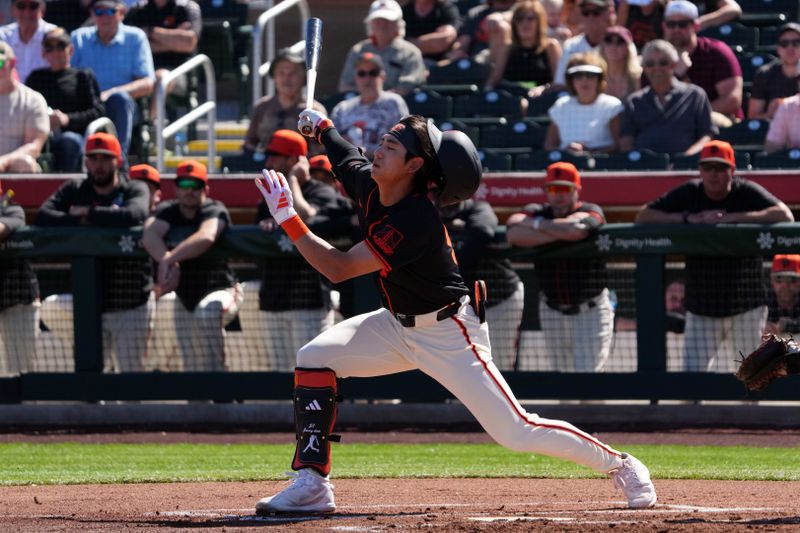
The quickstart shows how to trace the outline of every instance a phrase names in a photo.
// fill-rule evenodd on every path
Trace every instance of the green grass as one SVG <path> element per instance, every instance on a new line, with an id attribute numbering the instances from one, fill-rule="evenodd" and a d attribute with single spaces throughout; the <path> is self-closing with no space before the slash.
<path id="1" fill-rule="evenodd" d="M 105 483 L 216 481 L 238 481 L 283 479 L 293 452 L 293 446 L 244 444 L 228 445 L 196 444 L 90 444 L 68 443 L 46 444 L 13 443 L 0 445 L 0 485 Z M 339 478 L 488 477 L 571 478 L 599 477 L 591 471 L 568 462 L 531 454 L 512 452 L 493 444 L 342 444 L 334 447 L 334 475 Z M 776 448 L 692 446 L 640 446 L 623 447 L 647 463 L 656 479 L 800 480 L 800 448 Z"/>

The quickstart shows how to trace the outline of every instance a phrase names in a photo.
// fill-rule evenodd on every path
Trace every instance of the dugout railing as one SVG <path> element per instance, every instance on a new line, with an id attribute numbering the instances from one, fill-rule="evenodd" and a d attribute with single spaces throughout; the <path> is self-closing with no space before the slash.
<path id="1" fill-rule="evenodd" d="M 760 256 L 766 270 L 774 254 L 800 252 L 800 224 L 717 226 L 638 226 L 627 224 L 608 224 L 592 238 L 576 243 L 551 245 L 534 249 L 510 249 L 500 234 L 490 254 L 509 256 L 527 287 L 517 370 L 504 370 L 504 375 L 520 399 L 706 400 L 735 401 L 746 399 L 771 400 L 800 400 L 800 389 L 794 376 L 777 382 L 767 393 L 748 396 L 730 372 L 685 372 L 674 359 L 681 356 L 670 343 L 676 335 L 668 331 L 664 291 L 667 280 L 681 269 L 684 256 L 742 257 Z M 62 402 L 208 400 L 223 402 L 246 400 L 285 400 L 291 396 L 292 378 L 289 372 L 251 371 L 246 368 L 223 372 L 154 371 L 137 373 L 104 373 L 103 340 L 100 317 L 101 260 L 105 258 L 144 258 L 139 229 L 122 230 L 95 228 L 45 228 L 25 227 L 0 246 L 0 261 L 29 258 L 39 276 L 44 298 L 49 291 L 71 291 L 74 310 L 74 370 L 34 370 L 18 375 L 0 377 L 0 403 L 43 401 Z M 530 356 L 536 344 L 538 322 L 535 265 L 536 258 L 600 258 L 605 261 L 619 318 L 626 314 L 634 329 L 614 333 L 616 361 L 601 372 L 573 372 L 556 370 Z M 452 398 L 446 390 L 419 372 L 366 379 L 351 378 L 345 381 L 344 392 L 349 400 L 399 399 L 406 402 L 438 402 Z M 281 232 L 264 233 L 255 226 L 233 226 L 209 253 L 233 259 L 242 280 L 256 261 L 267 261 L 295 253 Z M 353 284 L 354 312 L 373 309 L 376 297 L 371 280 L 362 277 Z M 739 357 L 732 349 L 730 359 Z"/>

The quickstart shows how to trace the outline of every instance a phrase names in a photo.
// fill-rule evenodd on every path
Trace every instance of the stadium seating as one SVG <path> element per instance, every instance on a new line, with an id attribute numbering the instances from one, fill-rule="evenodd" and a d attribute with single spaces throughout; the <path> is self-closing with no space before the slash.
<path id="1" fill-rule="evenodd" d="M 771 154 L 761 153 L 756 154 L 754 162 L 754 167 L 760 169 L 789 169 L 796 170 L 800 169 L 800 149 L 795 148 L 777 152 Z"/>
<path id="2" fill-rule="evenodd" d="M 521 117 L 522 111 L 521 98 L 502 90 L 491 90 L 484 92 L 480 92 L 465 96 L 458 97 L 454 100 L 453 107 L 453 116 L 458 117 L 477 117 L 484 116 L 517 118 Z"/>
<path id="3" fill-rule="evenodd" d="M 623 153 L 606 155 L 606 154 L 595 155 L 595 170 L 667 170 L 669 167 L 669 158 L 668 154 L 662 153 L 658 153 L 648 150 L 634 150 Z"/>
<path id="4" fill-rule="evenodd" d="M 454 130 L 461 131 L 468 135 L 473 142 L 477 145 L 479 144 L 480 134 L 480 130 L 478 126 L 473 125 L 469 125 L 462 121 L 457 119 L 448 119 L 450 120 L 437 121 L 437 126 L 443 131 L 447 131 Z"/>
<path id="5" fill-rule="evenodd" d="M 731 22 L 703 30 L 699 35 L 720 40 L 731 46 L 740 46 L 746 51 L 752 51 L 757 47 L 759 39 L 759 32 L 758 28 L 748 27 L 736 22 Z"/>
<path id="6" fill-rule="evenodd" d="M 518 121 L 481 128 L 480 134 L 481 146 L 485 148 L 501 148 L 524 147 L 530 149 L 540 149 L 544 141 L 546 130 L 535 121 L 526 119 Z"/>
<path id="7" fill-rule="evenodd" d="M 564 91 L 552 91 L 535 98 L 527 98 L 528 102 L 527 117 L 548 117 L 548 111 L 557 99 L 570 93 Z"/>
<path id="8" fill-rule="evenodd" d="M 494 172 L 503 171 L 509 171 L 512 169 L 513 155 L 507 152 L 489 149 L 479 150 L 478 152 L 484 171 Z"/>
<path id="9" fill-rule="evenodd" d="M 737 0 L 742 9 L 744 14 L 740 17 L 740 22 L 752 26 L 763 26 L 778 25 L 791 20 L 797 20 L 798 14 L 798 0 Z"/>
<path id="10" fill-rule="evenodd" d="M 747 52 L 740 54 L 736 54 L 742 70 L 743 78 L 746 86 L 752 82 L 756 71 L 761 67 L 777 59 L 774 55 L 768 52 Z"/>
<path id="11" fill-rule="evenodd" d="M 515 169 L 521 171 L 543 171 L 551 164 L 558 161 L 563 161 L 571 163 L 576 166 L 579 170 L 591 170 L 594 161 L 590 156 L 583 154 L 577 154 L 567 151 L 551 150 L 553 151 L 542 150 L 526 154 L 519 155 L 516 159 L 515 164 Z"/>
<path id="12" fill-rule="evenodd" d="M 769 121 L 756 119 L 743 121 L 727 128 L 721 128 L 718 137 L 721 140 L 728 142 L 738 150 L 755 151 L 759 151 L 763 148 L 764 142 L 769 126 Z"/>
<path id="13" fill-rule="evenodd" d="M 437 120 L 442 120 L 449 119 L 452 115 L 452 110 L 453 106 L 452 97 L 441 94 L 433 90 L 424 88 L 420 88 L 405 96 L 410 113 L 417 114 Z"/>
<path id="14" fill-rule="evenodd" d="M 427 82 L 430 84 L 474 84 L 483 85 L 488 76 L 491 68 L 486 64 L 478 63 L 470 59 L 462 59 L 447 64 L 443 66 L 434 66 L 430 68 L 429 76 Z"/>
<path id="15" fill-rule="evenodd" d="M 246 57 L 238 58 L 235 51 L 234 32 L 229 21 L 204 21 L 203 28 L 198 46 L 198 52 L 208 56 L 215 68 L 216 81 L 229 80 L 235 81 L 237 85 L 239 116 L 244 116 L 249 110 L 251 100 L 248 88 L 249 74 L 249 68 Z"/>

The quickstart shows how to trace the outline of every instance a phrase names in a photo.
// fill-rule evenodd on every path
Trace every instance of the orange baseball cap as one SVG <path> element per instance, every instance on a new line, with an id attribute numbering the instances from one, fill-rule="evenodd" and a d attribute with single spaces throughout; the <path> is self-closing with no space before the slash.
<path id="1" fill-rule="evenodd" d="M 774 256 L 771 269 L 771 274 L 787 275 L 791 276 L 800 277 L 800 254 L 778 254 Z"/>
<path id="2" fill-rule="evenodd" d="M 576 167 L 571 163 L 559 161 L 552 164 L 547 167 L 547 174 L 545 180 L 545 185 L 555 185 L 572 186 L 579 190 L 581 189 L 581 181 L 579 173 Z"/>
<path id="3" fill-rule="evenodd" d="M 84 155 L 99 154 L 103 154 L 115 156 L 117 158 L 118 164 L 122 164 L 121 147 L 117 138 L 109 133 L 102 132 L 98 132 L 89 136 L 85 144 L 84 151 Z"/>
<path id="4" fill-rule="evenodd" d="M 176 171 L 176 179 L 192 178 L 202 182 L 203 184 L 208 184 L 207 169 L 205 165 L 195 160 L 185 160 L 178 165 Z"/>
<path id="5" fill-rule="evenodd" d="M 705 144 L 702 149 L 700 154 L 699 163 L 710 162 L 718 162 L 727 164 L 732 168 L 736 167 L 734 151 L 731 145 L 724 141 L 714 140 Z"/>
<path id="6" fill-rule="evenodd" d="M 131 167 L 129 171 L 129 178 L 136 180 L 140 180 L 150 182 L 160 189 L 160 174 L 156 168 L 146 164 L 139 164 Z"/>
<path id="7" fill-rule="evenodd" d="M 272 155 L 277 155 L 291 157 L 306 156 L 308 152 L 307 144 L 303 136 L 298 132 L 286 129 L 275 131 L 266 149 L 266 153 Z"/>
<path id="8" fill-rule="evenodd" d="M 318 155 L 309 159 L 310 170 L 321 170 L 333 175 L 332 167 L 331 163 L 326 155 Z"/>

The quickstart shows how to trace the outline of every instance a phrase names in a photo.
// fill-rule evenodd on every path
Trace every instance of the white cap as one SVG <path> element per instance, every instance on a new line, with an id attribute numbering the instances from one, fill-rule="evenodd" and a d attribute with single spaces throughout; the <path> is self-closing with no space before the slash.
<path id="1" fill-rule="evenodd" d="M 571 67 L 566 70 L 566 75 L 572 75 L 579 72 L 584 72 L 593 74 L 602 75 L 604 70 L 599 66 L 584 64 L 576 65 Z"/>
<path id="2" fill-rule="evenodd" d="M 370 6 L 368 15 L 364 20 L 364 22 L 368 22 L 374 19 L 379 18 L 385 19 L 391 21 L 398 21 L 403 18 L 402 7 L 394 0 L 374 0 Z"/>
<path id="3" fill-rule="evenodd" d="M 665 20 L 673 16 L 678 16 L 694 20 L 698 18 L 699 14 L 697 6 L 687 0 L 672 0 L 667 5 L 663 17 L 664 21 Z"/>

